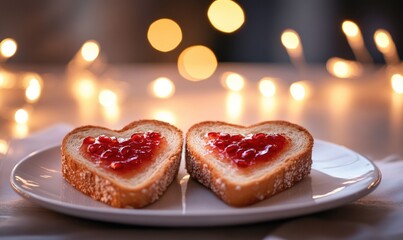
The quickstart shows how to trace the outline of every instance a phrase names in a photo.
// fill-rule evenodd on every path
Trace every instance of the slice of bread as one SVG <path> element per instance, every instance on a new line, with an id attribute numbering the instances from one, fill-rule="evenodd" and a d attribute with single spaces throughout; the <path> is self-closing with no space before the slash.
<path id="1" fill-rule="evenodd" d="M 314 140 L 310 133 L 303 127 L 284 121 L 269 121 L 260 123 L 246 127 L 223 122 L 207 121 L 193 125 L 188 131 L 186 135 L 186 168 L 191 177 L 192 177 L 210 189 L 220 198 L 229 205 L 237 207 L 246 206 L 260 201 L 274 195 L 291 187 L 301 180 L 310 173 L 312 162 L 312 151 Z M 217 154 L 209 148 L 207 137 L 209 132 L 216 132 L 227 133 L 231 135 L 240 134 L 244 136 L 260 133 L 264 133 L 270 135 L 279 134 L 287 139 L 286 147 L 270 160 L 260 162 L 257 164 L 246 167 L 240 167 L 223 154 Z"/>
<path id="2" fill-rule="evenodd" d="M 111 130 L 103 127 L 95 126 L 85 126 L 79 127 L 73 130 L 64 137 L 61 148 L 62 154 L 62 175 L 70 184 L 83 193 L 97 200 L 115 207 L 126 208 L 141 208 L 156 201 L 161 196 L 176 177 L 179 169 L 180 162 L 183 143 L 183 134 L 179 129 L 167 123 L 154 120 L 141 120 L 130 123 L 121 130 Z M 130 177 L 122 177 L 119 171 L 114 171 L 98 165 L 85 156 L 80 148 L 85 138 L 89 136 L 96 137 L 102 135 L 124 139 L 129 139 L 135 133 L 144 133 L 150 131 L 160 133 L 165 140 L 162 147 L 145 167 L 132 170 L 137 172 L 131 173 Z"/>

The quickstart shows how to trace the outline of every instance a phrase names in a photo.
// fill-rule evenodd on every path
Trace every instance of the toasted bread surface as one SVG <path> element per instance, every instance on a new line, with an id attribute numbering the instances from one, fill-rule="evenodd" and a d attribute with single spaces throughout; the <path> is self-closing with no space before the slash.
<path id="1" fill-rule="evenodd" d="M 63 139 L 61 148 L 62 154 L 62 174 L 66 181 L 83 193 L 97 200 L 115 207 L 126 208 L 141 208 L 154 202 L 163 194 L 175 178 L 178 172 L 180 163 L 183 141 L 183 134 L 179 129 L 165 122 L 154 120 L 140 120 L 131 123 L 120 130 L 112 130 L 102 127 L 89 125 L 76 128 L 67 134 Z M 101 135 L 113 136 L 123 138 L 128 138 L 135 133 L 143 133 L 149 131 L 159 132 L 166 140 L 166 145 L 155 157 L 150 165 L 138 172 L 129 178 L 124 178 L 119 175 L 107 169 L 97 166 L 86 158 L 80 152 L 80 147 L 84 138 L 88 136 L 95 137 Z"/>
<path id="2" fill-rule="evenodd" d="M 312 162 L 312 150 L 314 142 L 313 138 L 309 132 L 304 128 L 298 125 L 284 121 L 272 121 L 262 122 L 248 127 L 215 121 L 208 121 L 194 124 L 188 131 L 186 135 L 186 168 L 191 177 L 192 177 L 214 192 L 220 198 L 229 205 L 238 207 L 250 205 L 272 196 L 293 186 L 310 173 Z M 245 135 L 258 133 L 275 134 L 281 134 L 285 136 L 289 139 L 289 146 L 272 160 L 266 162 L 257 166 L 253 166 L 246 170 L 240 168 L 222 159 L 217 159 L 217 155 L 212 154 L 206 147 L 206 143 L 205 136 L 210 132 L 222 132 L 232 134 L 241 134 Z"/>

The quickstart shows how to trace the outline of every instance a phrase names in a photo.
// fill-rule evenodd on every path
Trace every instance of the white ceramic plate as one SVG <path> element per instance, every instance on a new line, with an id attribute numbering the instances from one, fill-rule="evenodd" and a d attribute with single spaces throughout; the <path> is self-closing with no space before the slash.
<path id="1" fill-rule="evenodd" d="M 293 217 L 334 208 L 354 201 L 366 195 L 375 189 L 381 179 L 381 174 L 379 170 L 371 161 L 359 154 L 344 147 L 316 139 L 313 154 L 313 162 L 311 175 L 292 188 L 252 206 L 241 208 L 235 208 L 227 206 L 208 190 L 192 180 L 189 181 L 184 195 L 178 179 L 168 190 L 159 201 L 143 209 L 117 209 L 96 201 L 79 192 L 63 180 L 61 173 L 61 159 L 60 146 L 51 147 L 32 154 L 23 159 L 13 170 L 11 176 L 11 184 L 18 193 L 29 200 L 52 210 L 70 215 L 91 219 L 119 223 L 155 226 L 211 226 L 239 224 Z M 182 165 L 179 176 L 184 176 L 184 170 Z"/>

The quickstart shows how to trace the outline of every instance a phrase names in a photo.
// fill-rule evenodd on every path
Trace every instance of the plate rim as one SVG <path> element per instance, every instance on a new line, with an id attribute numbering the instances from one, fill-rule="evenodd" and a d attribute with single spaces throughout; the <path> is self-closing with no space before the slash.
<path id="1" fill-rule="evenodd" d="M 286 208 L 286 213 L 279 217 L 268 217 L 254 221 L 240 222 L 243 223 L 250 223 L 265 220 L 269 221 L 287 218 L 293 216 L 300 216 L 305 214 L 314 213 L 338 207 L 350 203 L 363 197 L 375 190 L 379 185 L 382 179 L 382 173 L 375 163 L 365 156 L 342 145 L 337 144 L 315 138 L 315 142 L 331 145 L 335 147 L 340 147 L 357 155 L 363 160 L 367 161 L 374 169 L 372 176 L 373 180 L 366 187 L 346 196 L 335 199 L 331 201 L 326 201 L 314 204 L 306 202 L 288 204 L 280 209 L 275 209 L 270 206 L 266 206 L 251 208 L 240 208 L 224 209 L 216 213 L 199 211 L 183 212 L 178 213 L 178 209 L 172 210 L 157 211 L 159 209 L 142 209 L 114 208 L 107 205 L 104 208 L 81 205 L 44 197 L 31 191 L 27 191 L 19 186 L 15 181 L 15 174 L 23 163 L 32 159 L 35 155 L 43 154 L 48 151 L 60 151 L 61 144 L 56 144 L 39 149 L 29 154 L 18 162 L 13 168 L 10 175 L 10 183 L 14 191 L 26 199 L 34 202 L 43 207 L 69 215 L 101 221 L 108 221 L 86 215 L 79 214 L 75 214 L 76 211 L 82 211 L 93 214 L 110 214 L 141 217 L 179 217 L 185 220 L 192 218 L 239 216 L 246 216 L 264 213 L 274 213 L 277 215 Z M 189 226 L 232 225 L 234 224 L 195 224 L 154 224 L 154 226 Z M 135 221 L 109 221 L 110 222 L 117 222 L 129 224 L 143 225 L 152 226 L 149 224 L 142 224 Z M 292 211 L 299 212 L 293 214 Z"/>

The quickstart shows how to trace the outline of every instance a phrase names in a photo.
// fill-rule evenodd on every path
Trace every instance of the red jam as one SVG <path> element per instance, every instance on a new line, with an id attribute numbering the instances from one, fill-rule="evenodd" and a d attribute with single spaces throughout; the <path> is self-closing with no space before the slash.
<path id="1" fill-rule="evenodd" d="M 227 133 L 217 132 L 209 132 L 206 136 L 207 142 L 207 146 L 222 157 L 229 159 L 239 167 L 244 168 L 254 165 L 260 162 L 268 162 L 288 146 L 288 139 L 284 136 L 280 134 L 268 134 L 262 133 L 250 134 L 246 136 L 239 134 L 231 135 Z"/>
<path id="2" fill-rule="evenodd" d="M 159 132 L 148 132 L 144 133 L 135 133 L 129 138 L 119 138 L 102 135 L 96 137 L 90 136 L 84 138 L 80 149 L 84 156 L 88 156 L 94 163 L 105 168 L 121 172 L 122 171 L 126 172 L 139 167 L 151 161 L 161 146 L 161 144 L 164 139 Z"/>

